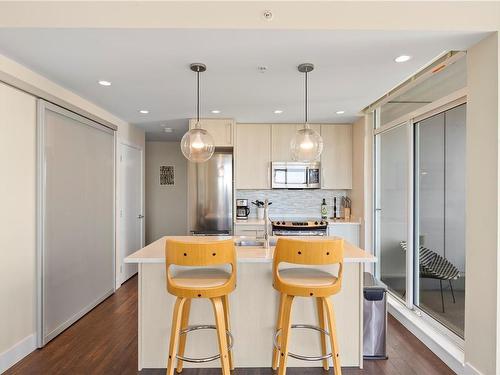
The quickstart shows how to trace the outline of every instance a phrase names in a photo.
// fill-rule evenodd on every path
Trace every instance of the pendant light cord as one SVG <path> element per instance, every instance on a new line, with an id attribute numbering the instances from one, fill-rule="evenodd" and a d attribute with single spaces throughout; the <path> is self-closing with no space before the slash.
<path id="1" fill-rule="evenodd" d="M 306 70 L 305 75 L 305 122 L 304 127 L 307 128 L 308 118 L 308 73 Z"/>
<path id="2" fill-rule="evenodd" d="M 198 68 L 197 73 L 197 122 L 196 127 L 199 127 L 199 116 L 200 98 L 200 88 L 199 79 L 199 75 L 200 73 Z"/>

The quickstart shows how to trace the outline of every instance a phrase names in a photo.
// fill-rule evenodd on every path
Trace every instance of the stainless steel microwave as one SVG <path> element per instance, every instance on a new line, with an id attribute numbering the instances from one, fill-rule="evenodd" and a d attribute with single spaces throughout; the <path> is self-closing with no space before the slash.
<path id="1" fill-rule="evenodd" d="M 321 186 L 321 173 L 320 162 L 272 162 L 272 176 L 271 174 L 272 188 L 275 189 L 319 189 Z"/>

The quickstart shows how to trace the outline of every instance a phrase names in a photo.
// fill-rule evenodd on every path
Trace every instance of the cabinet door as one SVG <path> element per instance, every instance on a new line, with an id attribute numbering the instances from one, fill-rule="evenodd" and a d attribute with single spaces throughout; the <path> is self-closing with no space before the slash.
<path id="1" fill-rule="evenodd" d="M 238 124 L 236 128 L 236 172 L 235 176 L 237 189 L 270 189 L 270 172 L 271 150 L 271 125 L 267 124 Z"/>
<path id="2" fill-rule="evenodd" d="M 202 128 L 206 130 L 211 134 L 214 139 L 215 145 L 217 147 L 226 147 L 233 146 L 233 120 L 229 119 L 200 119 L 200 124 Z M 195 125 L 196 121 L 195 119 L 191 119 L 189 124 L 191 130 Z"/>
<path id="3" fill-rule="evenodd" d="M 323 151 L 321 156 L 322 178 L 322 189 L 352 189 L 352 124 L 328 124 L 326 125 L 321 125 L 321 133 L 324 144 Z"/>
<path id="4" fill-rule="evenodd" d="M 298 129 L 302 128 L 304 124 L 272 124 L 272 161 L 292 161 L 291 148 L 290 144 L 292 139 L 295 135 Z M 315 124 L 311 124 L 310 127 L 320 133 L 321 129 L 320 125 Z"/>
<path id="5" fill-rule="evenodd" d="M 337 236 L 342 238 L 346 241 L 350 243 L 355 246 L 359 246 L 360 226 L 357 224 L 330 224 L 328 227 L 328 236 Z"/>

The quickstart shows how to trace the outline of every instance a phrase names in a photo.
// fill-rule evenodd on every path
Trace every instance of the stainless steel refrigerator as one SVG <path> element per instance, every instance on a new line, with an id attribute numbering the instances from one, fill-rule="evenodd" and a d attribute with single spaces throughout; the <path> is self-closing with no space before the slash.
<path id="1" fill-rule="evenodd" d="M 190 234 L 199 235 L 232 235 L 233 231 L 233 158 L 232 150 L 216 149 L 214 155 L 207 162 L 201 163 L 189 163 L 188 182 L 188 229 Z"/>

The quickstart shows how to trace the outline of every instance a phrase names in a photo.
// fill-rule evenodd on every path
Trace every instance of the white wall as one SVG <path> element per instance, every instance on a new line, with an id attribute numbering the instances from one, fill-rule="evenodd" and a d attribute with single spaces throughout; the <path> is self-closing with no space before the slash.
<path id="1" fill-rule="evenodd" d="M 0 218 L 0 283 L 0 301 L 2 301 L 0 311 L 0 372 L 35 349 L 36 290 L 35 275 L 36 245 L 35 240 L 35 225 L 36 209 L 35 205 L 36 185 L 36 100 L 34 96 L 10 87 L 1 83 L 2 79 L 18 83 L 25 89 L 32 88 L 33 90 L 61 100 L 74 110 L 78 108 L 83 113 L 107 123 L 117 126 L 117 141 L 121 140 L 144 147 L 144 132 L 109 113 L 103 109 L 17 63 L 0 55 L 0 162 L 2 177 L 0 185 L 0 206 L 4 210 Z"/>
<path id="2" fill-rule="evenodd" d="M 466 210 L 467 217 L 466 234 L 466 276 L 465 333 L 465 360 L 469 373 L 496 374 L 500 373 L 499 342 L 499 264 L 499 118 L 499 47 L 498 32 L 469 49 L 467 54 L 468 76 L 468 96 L 466 140 L 466 195 L 467 199 Z"/>
<path id="3" fill-rule="evenodd" d="M 146 245 L 161 237 L 167 235 L 187 235 L 187 159 L 182 155 L 179 142 L 146 142 L 146 215 L 145 219 L 146 231 Z M 175 172 L 175 186 L 159 186 L 159 172 L 162 165 L 166 166 L 173 165 Z"/>
<path id="4" fill-rule="evenodd" d="M 0 82 L 0 169 L 1 173 L 0 194 L 0 206 L 2 210 L 0 217 L 0 296 L 1 305 L 0 312 L 0 373 L 19 358 L 9 350 L 14 345 L 26 340 L 20 351 L 34 346 L 35 316 L 35 252 L 36 230 L 35 216 L 36 202 L 36 102 L 35 98 Z"/>
<path id="5" fill-rule="evenodd" d="M 364 208 L 365 206 L 364 198 L 365 184 L 365 167 L 364 163 L 365 159 L 365 117 L 360 117 L 353 125 L 353 139 L 352 174 L 352 189 L 350 192 L 350 197 L 352 200 L 352 216 L 360 219 L 361 223 L 360 230 L 360 247 L 364 249 L 365 243 L 365 222 L 364 218 L 365 214 Z"/>

